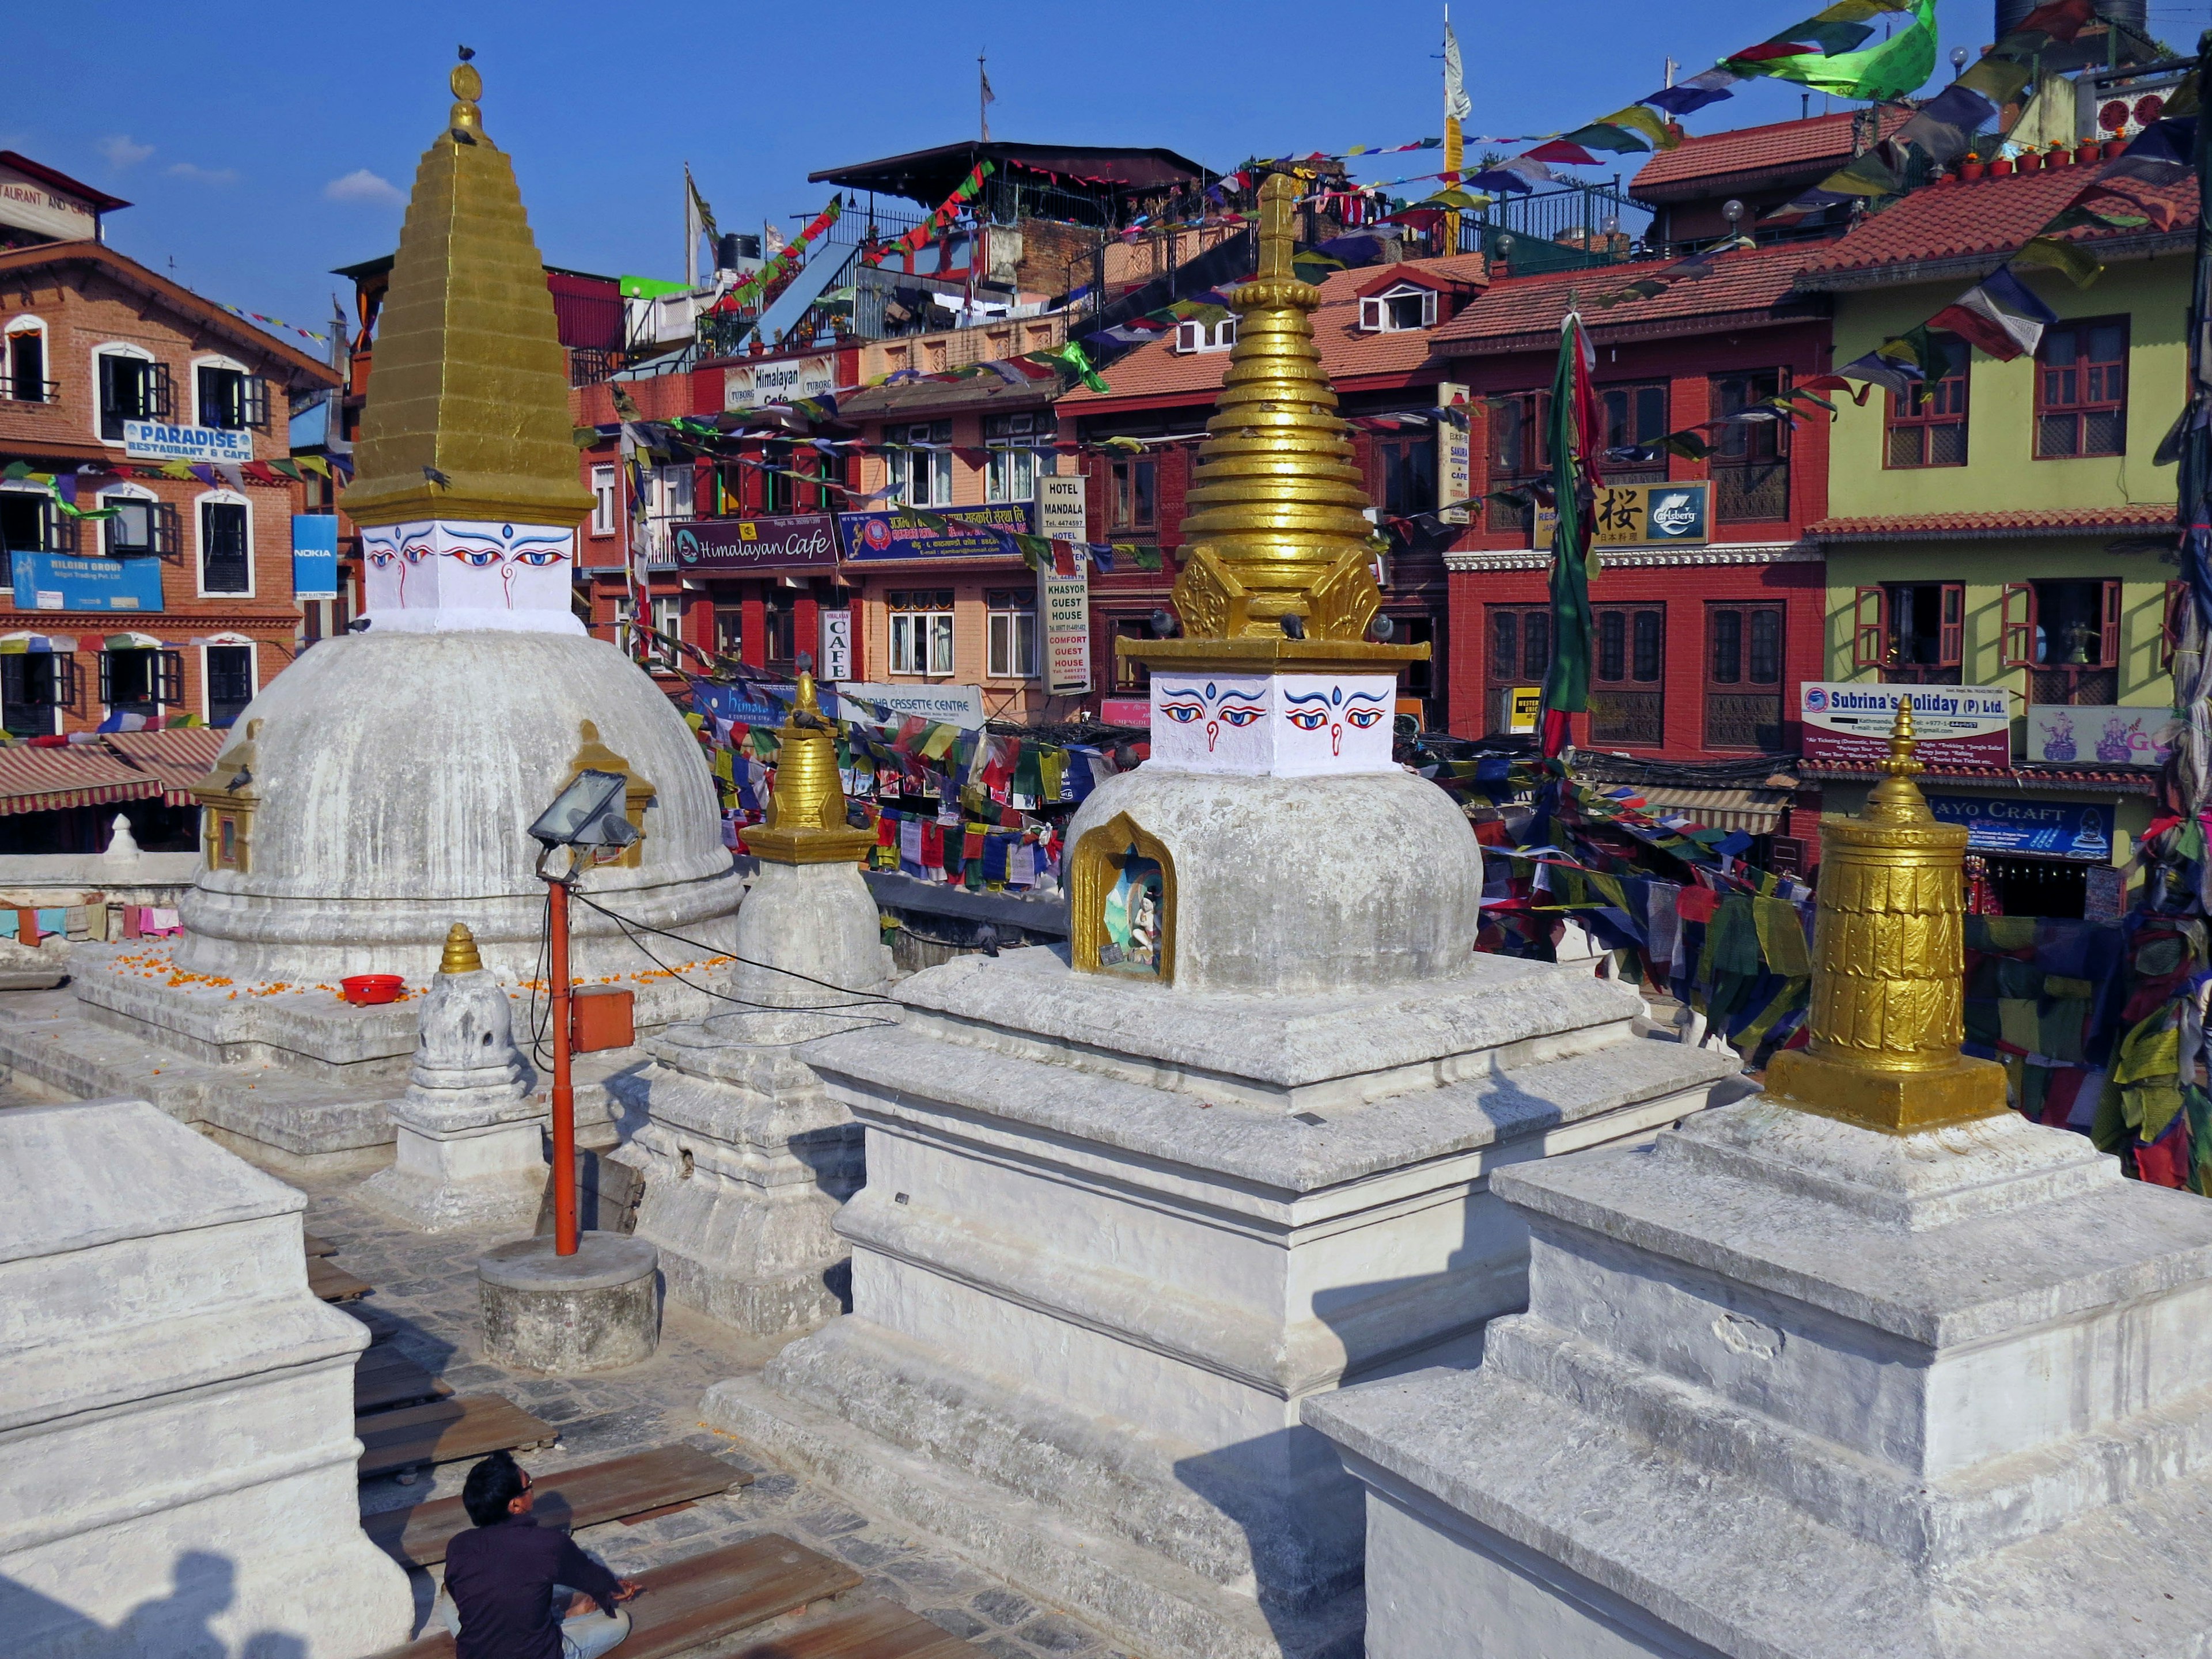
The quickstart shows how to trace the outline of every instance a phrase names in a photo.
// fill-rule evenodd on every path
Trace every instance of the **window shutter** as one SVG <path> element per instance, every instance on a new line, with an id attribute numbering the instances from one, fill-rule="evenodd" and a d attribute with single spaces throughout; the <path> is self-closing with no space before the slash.
<path id="1" fill-rule="evenodd" d="M 2189 604 L 2189 585 L 2185 581 L 2172 580 L 2166 582 L 2161 623 L 2161 671 L 2171 670 L 2174 655 L 2183 642 L 2185 617 L 2185 607 Z"/>
<path id="2" fill-rule="evenodd" d="M 149 365 L 147 386 L 148 418 L 167 422 L 173 417 L 173 390 L 170 368 L 167 364 L 156 362 Z"/>
<path id="3" fill-rule="evenodd" d="M 2031 666 L 2035 654 L 2036 607 L 2033 587 L 2028 583 L 2009 583 L 2002 591 L 2000 664 L 2008 669 Z"/>
<path id="4" fill-rule="evenodd" d="M 244 379 L 241 397 L 245 425 L 254 429 L 264 429 L 269 426 L 271 399 L 270 383 L 264 377 L 249 375 Z"/>
<path id="5" fill-rule="evenodd" d="M 1177 325 L 1176 349 L 1180 353 L 1192 353 L 1203 349 L 1203 326 L 1196 322 L 1185 321 Z"/>
<path id="6" fill-rule="evenodd" d="M 179 513 L 174 503 L 156 502 L 149 516 L 153 539 L 152 552 L 160 556 L 174 556 L 181 550 L 182 543 Z"/>
<path id="7" fill-rule="evenodd" d="M 164 705 L 178 705 L 183 702 L 183 680 L 182 652 L 171 650 L 159 652 L 157 659 L 158 678 L 157 702 Z"/>
<path id="8" fill-rule="evenodd" d="M 1886 590 L 1879 586 L 1862 586 L 1855 592 L 1852 637 L 1853 665 L 1855 669 L 1879 668 L 1886 659 L 1887 629 Z"/>
<path id="9" fill-rule="evenodd" d="M 1965 585 L 1961 583 L 1944 583 L 1942 591 L 1938 665 L 1948 668 L 1960 666 L 1963 661 L 1963 617 Z"/>
<path id="10" fill-rule="evenodd" d="M 2119 579 L 2106 579 L 2102 583 L 2100 617 L 2101 628 L 2101 666 L 2117 667 L 2121 661 L 2123 585 Z"/>
<path id="11" fill-rule="evenodd" d="M 1437 322 L 1438 295 L 1433 291 L 1425 292 L 1422 297 L 1421 308 L 1423 327 L 1433 327 Z"/>
<path id="12" fill-rule="evenodd" d="M 1384 326 L 1383 302 L 1379 298 L 1363 298 L 1360 302 L 1360 329 L 1366 331 L 1380 331 Z"/>
<path id="13" fill-rule="evenodd" d="M 103 705 L 112 702 L 112 652 L 104 651 L 99 653 L 100 671 L 100 700 Z"/>
<path id="14" fill-rule="evenodd" d="M 77 659 L 74 653 L 53 653 L 54 676 L 52 684 L 55 706 L 65 708 L 75 708 L 80 703 L 80 685 Z"/>

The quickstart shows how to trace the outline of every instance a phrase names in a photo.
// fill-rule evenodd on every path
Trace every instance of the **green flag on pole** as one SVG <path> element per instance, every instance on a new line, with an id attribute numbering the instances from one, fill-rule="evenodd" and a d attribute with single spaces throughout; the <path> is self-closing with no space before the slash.
<path id="1" fill-rule="evenodd" d="M 1547 437 L 1556 514 L 1550 586 L 1553 649 L 1543 690 L 1540 732 L 1544 754 L 1550 757 L 1564 747 L 1567 722 L 1560 716 L 1588 710 L 1592 617 L 1589 605 L 1588 558 L 1591 532 L 1589 491 L 1578 444 L 1577 367 L 1582 342 L 1580 320 L 1571 314 L 1563 328 L 1547 422 Z"/>

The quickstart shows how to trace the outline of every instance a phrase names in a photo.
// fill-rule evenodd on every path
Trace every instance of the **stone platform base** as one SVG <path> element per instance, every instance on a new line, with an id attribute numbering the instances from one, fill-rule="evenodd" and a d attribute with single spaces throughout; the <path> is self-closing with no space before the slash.
<path id="1" fill-rule="evenodd" d="M 438 1139 L 401 1127 L 395 1163 L 363 1182 L 355 1194 L 363 1202 L 418 1230 L 433 1232 L 479 1229 L 521 1230 L 535 1222 L 548 1178 L 546 1131 L 540 1121 L 531 1119 Z"/>
<path id="2" fill-rule="evenodd" d="M 1361 1651 L 1366 1606 L 1357 1588 L 1316 1611 L 1297 1615 L 1264 1613 L 1256 1602 L 1109 1529 L 1090 1527 L 1062 1509 L 1020 1497 L 940 1457 L 899 1445 L 747 1376 L 714 1384 L 702 1401 L 703 1420 L 805 1477 L 823 1482 L 858 1504 L 922 1532 L 1031 1595 L 1075 1613 L 1143 1653 L 1206 1654 L 1215 1659 L 1357 1659 Z"/>
<path id="3" fill-rule="evenodd" d="M 484 1354 L 491 1362 L 561 1376 L 623 1369 L 649 1358 L 658 1346 L 659 1318 L 657 1252 L 645 1241 L 604 1232 L 584 1233 L 575 1255 L 556 1256 L 552 1237 L 541 1236 L 500 1246 L 478 1260 Z"/>

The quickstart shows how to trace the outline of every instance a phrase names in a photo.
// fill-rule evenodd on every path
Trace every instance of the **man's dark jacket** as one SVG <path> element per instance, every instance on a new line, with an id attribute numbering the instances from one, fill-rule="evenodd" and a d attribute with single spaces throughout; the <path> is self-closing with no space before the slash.
<path id="1" fill-rule="evenodd" d="M 561 1659 L 562 1646 L 552 1593 L 556 1583 L 588 1593 L 611 1615 L 621 1585 L 616 1576 L 586 1555 L 562 1530 L 539 1528 L 532 1515 L 509 1516 L 498 1523 L 456 1534 L 447 1547 L 445 1583 L 459 1613 L 461 1627 L 456 1644 L 457 1659 Z"/>

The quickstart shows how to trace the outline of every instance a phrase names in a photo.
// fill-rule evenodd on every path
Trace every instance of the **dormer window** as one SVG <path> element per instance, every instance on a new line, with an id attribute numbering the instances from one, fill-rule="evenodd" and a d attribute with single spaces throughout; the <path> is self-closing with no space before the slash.
<path id="1" fill-rule="evenodd" d="M 1177 325 L 1175 350 L 1182 355 L 1230 349 L 1236 343 L 1237 319 L 1229 317 L 1210 325 L 1203 321 L 1183 321 Z"/>
<path id="2" fill-rule="evenodd" d="M 1436 326 L 1437 321 L 1439 296 L 1435 290 L 1411 283 L 1401 283 L 1373 296 L 1363 298 L 1360 302 L 1360 327 L 1363 331 L 1404 331 Z"/>

